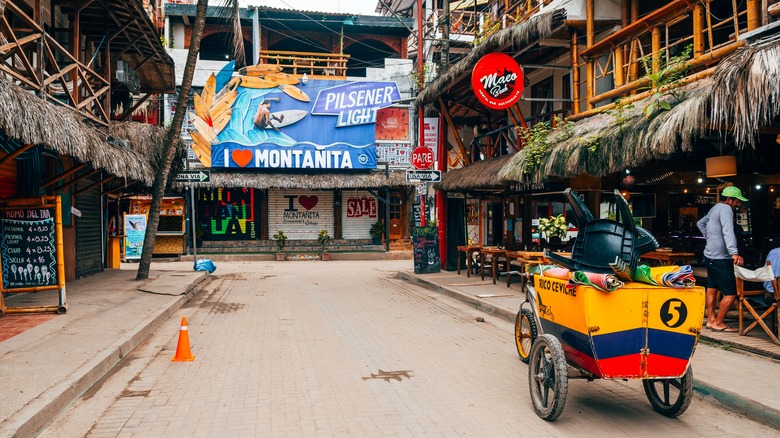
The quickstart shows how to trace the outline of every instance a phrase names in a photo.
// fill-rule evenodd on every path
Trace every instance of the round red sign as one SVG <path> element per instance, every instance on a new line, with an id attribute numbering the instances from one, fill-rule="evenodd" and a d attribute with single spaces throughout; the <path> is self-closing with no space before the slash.
<path id="1" fill-rule="evenodd" d="M 503 53 L 491 53 L 481 58 L 474 67 L 471 80 L 472 88 L 478 100 L 483 104 L 491 109 L 500 110 L 507 108 L 517 102 L 522 94 L 524 86 L 524 80 L 521 68 L 513 58 Z"/>
<path id="2" fill-rule="evenodd" d="M 434 154 L 432 149 L 424 146 L 417 146 L 412 152 L 411 160 L 411 164 L 417 169 L 423 170 L 428 169 L 433 165 L 434 161 Z"/>

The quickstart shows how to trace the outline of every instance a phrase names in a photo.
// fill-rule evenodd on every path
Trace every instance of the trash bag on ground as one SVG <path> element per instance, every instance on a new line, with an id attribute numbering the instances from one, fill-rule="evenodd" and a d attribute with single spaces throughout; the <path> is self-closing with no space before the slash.
<path id="1" fill-rule="evenodd" d="M 216 270 L 216 266 L 211 259 L 200 259 L 196 261 L 194 271 L 206 271 L 212 274 Z"/>

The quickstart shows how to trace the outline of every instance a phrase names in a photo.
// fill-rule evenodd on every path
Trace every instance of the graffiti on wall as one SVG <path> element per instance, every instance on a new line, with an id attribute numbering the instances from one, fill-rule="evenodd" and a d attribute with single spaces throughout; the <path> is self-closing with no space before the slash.
<path id="1" fill-rule="evenodd" d="M 198 189 L 196 203 L 198 212 L 197 219 L 204 239 L 229 240 L 254 239 L 258 238 L 259 222 L 259 202 L 256 201 L 254 188 L 216 188 L 214 189 Z"/>

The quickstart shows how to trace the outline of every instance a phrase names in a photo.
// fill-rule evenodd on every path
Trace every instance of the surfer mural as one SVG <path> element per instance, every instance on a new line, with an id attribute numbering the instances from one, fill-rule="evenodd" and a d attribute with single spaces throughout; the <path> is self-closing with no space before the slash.
<path id="1" fill-rule="evenodd" d="M 401 97 L 395 82 L 350 82 L 339 80 L 309 80 L 307 85 L 301 85 L 297 77 L 281 72 L 281 67 L 262 64 L 239 69 L 240 75 L 233 77 L 221 91 L 215 94 L 215 79 L 212 74 L 200 95 L 194 95 L 195 113 L 190 115 L 193 121 L 192 137 L 195 154 L 205 167 L 276 169 L 369 169 L 376 167 L 375 123 L 377 110 L 391 105 Z M 309 95 L 317 95 L 313 102 Z"/>

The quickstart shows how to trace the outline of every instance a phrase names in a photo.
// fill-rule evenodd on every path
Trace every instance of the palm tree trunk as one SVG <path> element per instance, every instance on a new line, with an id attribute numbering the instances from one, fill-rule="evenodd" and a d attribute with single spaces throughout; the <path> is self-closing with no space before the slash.
<path id="1" fill-rule="evenodd" d="M 156 174 L 152 190 L 152 199 L 147 221 L 147 228 L 145 234 L 142 253 L 136 280 L 148 279 L 159 219 L 160 210 L 167 183 L 171 164 L 176 154 L 177 144 L 181 141 L 180 136 L 181 129 L 188 103 L 197 59 L 200 48 L 201 38 L 205 24 L 206 15 L 209 0 L 198 0 L 196 16 L 193 26 L 189 49 L 177 102 L 176 110 L 164 144 L 163 162 L 160 167 L 160 171 Z"/>

